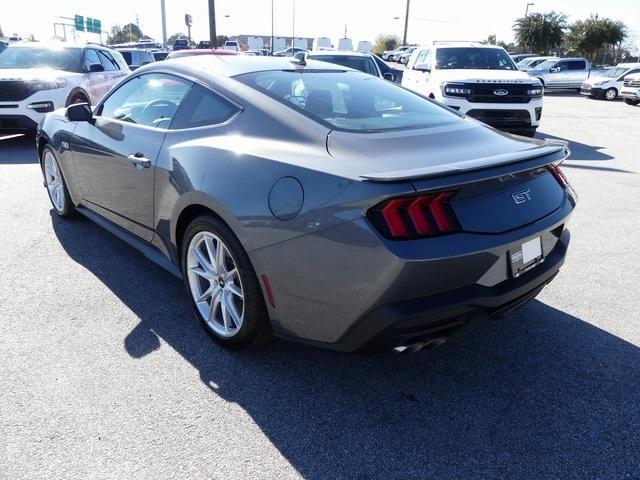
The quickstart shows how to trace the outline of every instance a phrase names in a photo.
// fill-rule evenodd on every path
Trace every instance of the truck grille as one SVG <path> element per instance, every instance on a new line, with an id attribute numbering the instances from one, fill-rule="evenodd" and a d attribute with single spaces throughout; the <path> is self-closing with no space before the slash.
<path id="1" fill-rule="evenodd" d="M 640 87 L 640 80 L 627 80 L 624 82 L 624 86 L 627 87 Z"/>
<path id="2" fill-rule="evenodd" d="M 34 92 L 26 82 L 19 80 L 0 80 L 0 101 L 20 101 L 25 99 L 32 95 Z"/>
<path id="3" fill-rule="evenodd" d="M 530 84 L 498 83 L 481 83 L 479 84 L 472 83 L 464 85 L 471 90 L 471 94 L 467 98 L 468 102 L 479 103 L 529 103 L 531 98 L 526 91 L 532 88 Z M 500 95 L 494 92 L 506 91 L 506 94 Z"/>

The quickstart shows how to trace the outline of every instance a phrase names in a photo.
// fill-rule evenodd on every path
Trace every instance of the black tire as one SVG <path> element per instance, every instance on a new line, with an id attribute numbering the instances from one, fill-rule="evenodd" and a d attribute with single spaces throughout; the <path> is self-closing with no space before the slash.
<path id="1" fill-rule="evenodd" d="M 618 92 L 615 88 L 611 87 L 602 93 L 602 97 L 601 98 L 607 101 L 612 101 L 616 99 L 618 94 Z"/>
<path id="2" fill-rule="evenodd" d="M 636 106 L 640 104 L 640 100 L 635 100 L 627 98 L 626 99 L 625 97 L 624 102 L 629 105 Z"/>
<path id="3" fill-rule="evenodd" d="M 218 344 L 224 348 L 231 350 L 239 350 L 258 346 L 268 341 L 271 337 L 271 327 L 266 306 L 260 285 L 250 260 L 242 246 L 228 226 L 212 215 L 202 215 L 195 218 L 186 229 L 181 246 L 181 266 L 185 290 L 188 296 L 193 312 L 208 335 Z M 192 294 L 188 276 L 187 267 L 188 250 L 193 238 L 200 232 L 208 232 L 213 234 L 223 241 L 234 261 L 239 272 L 244 298 L 244 315 L 241 327 L 233 337 L 224 337 L 220 335 L 207 323 L 198 309 Z"/>
<path id="4" fill-rule="evenodd" d="M 74 205 L 68 190 L 67 184 L 61 169 L 56 155 L 53 149 L 48 145 L 43 148 L 41 155 L 40 163 L 46 189 L 52 206 L 57 215 L 66 219 L 74 217 L 77 213 Z M 52 193 L 48 183 L 48 175 L 45 166 L 45 158 L 48 154 L 52 155 L 60 176 L 61 186 L 63 192 L 64 204 L 63 208 L 59 209 L 52 197 Z"/>

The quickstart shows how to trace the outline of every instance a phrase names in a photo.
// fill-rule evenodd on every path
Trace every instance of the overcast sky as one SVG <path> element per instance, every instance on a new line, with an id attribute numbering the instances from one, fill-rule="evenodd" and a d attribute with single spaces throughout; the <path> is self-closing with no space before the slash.
<path id="1" fill-rule="evenodd" d="M 295 1 L 295 35 L 308 37 L 327 36 L 335 42 L 343 35 L 346 24 L 347 36 L 355 40 L 371 40 L 379 33 L 394 33 L 401 37 L 404 19 L 405 0 L 273 0 L 275 35 L 291 36 L 293 23 L 293 5 Z M 0 25 L 6 35 L 17 33 L 24 36 L 33 33 L 39 39 L 49 39 L 53 34 L 53 24 L 57 15 L 71 17 L 77 14 L 101 19 L 104 31 L 115 24 L 123 25 L 138 20 L 142 31 L 159 40 L 162 36 L 160 9 L 160 0 L 2 0 L 0 11 Z M 527 1 L 501 0 L 458 0 L 454 2 L 425 0 L 412 0 L 408 33 L 408 42 L 421 43 L 433 40 L 479 40 L 496 33 L 498 40 L 511 41 L 513 37 L 512 26 L 514 19 L 524 15 Z M 640 48 L 640 0 L 536 0 L 529 12 L 542 12 L 554 9 L 568 14 L 570 21 L 586 18 L 592 13 L 625 21 L 632 31 L 634 41 Z M 271 0 L 216 0 L 218 32 L 225 35 L 244 34 L 271 35 Z M 192 37 L 196 40 L 208 39 L 208 0 L 165 0 L 167 12 L 167 35 L 186 31 L 183 14 L 190 13 L 193 17 Z M 96 35 L 84 34 L 87 39 Z"/>

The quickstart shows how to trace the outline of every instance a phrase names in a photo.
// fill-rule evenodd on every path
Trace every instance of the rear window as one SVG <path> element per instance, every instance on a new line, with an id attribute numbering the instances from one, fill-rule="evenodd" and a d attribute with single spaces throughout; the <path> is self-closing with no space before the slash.
<path id="1" fill-rule="evenodd" d="M 373 75 L 378 75 L 378 72 L 372 59 L 366 56 L 329 55 L 313 55 L 311 58 L 315 60 L 322 61 L 339 65 L 361 71 Z"/>
<path id="2" fill-rule="evenodd" d="M 240 75 L 234 78 L 239 81 L 271 97 L 332 129 L 359 132 L 371 132 L 430 127 L 459 121 L 460 116 L 420 96 L 377 77 L 353 71 L 292 70 L 290 71 L 263 71 Z"/>

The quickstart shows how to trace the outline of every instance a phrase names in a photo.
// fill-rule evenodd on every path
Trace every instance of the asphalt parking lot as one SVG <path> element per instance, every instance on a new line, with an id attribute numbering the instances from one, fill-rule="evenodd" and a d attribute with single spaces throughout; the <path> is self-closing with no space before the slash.
<path id="1" fill-rule="evenodd" d="M 573 153 L 564 170 L 581 198 L 571 222 L 572 243 L 566 265 L 554 282 L 521 311 L 487 324 L 461 343 L 411 355 L 345 355 L 279 342 L 249 353 L 227 353 L 211 343 L 191 316 L 180 282 L 89 220 L 62 221 L 53 214 L 37 166 L 32 137 L 0 138 L 0 477 L 4 479 L 291 478 L 324 479 L 640 479 L 640 250 L 640 159 L 640 108 L 561 94 L 546 95 L 542 125 L 537 136 L 568 140 Z"/>

